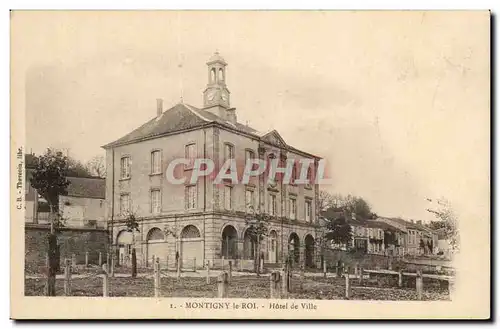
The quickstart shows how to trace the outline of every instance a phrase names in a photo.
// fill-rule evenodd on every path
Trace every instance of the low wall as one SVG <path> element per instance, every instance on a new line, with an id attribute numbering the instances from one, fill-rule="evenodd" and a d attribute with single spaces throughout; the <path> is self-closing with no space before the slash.
<path id="1" fill-rule="evenodd" d="M 369 254 L 362 252 L 353 252 L 338 250 L 331 249 L 327 249 L 324 253 L 325 260 L 327 263 L 327 268 L 332 268 L 336 266 L 338 261 L 342 262 L 346 266 L 353 267 L 357 264 L 363 268 L 376 269 L 387 269 L 391 261 L 393 266 L 396 265 L 395 263 L 401 259 L 394 256 L 388 256 L 376 254 Z"/>
<path id="2" fill-rule="evenodd" d="M 352 269 L 357 265 L 366 269 L 386 269 L 390 268 L 396 271 L 403 269 L 407 271 L 414 272 L 420 270 L 426 273 L 449 273 L 454 271 L 450 268 L 432 263 L 427 264 L 423 263 L 416 263 L 414 259 L 407 259 L 403 257 L 379 255 L 380 254 L 369 254 L 362 252 L 353 252 L 331 249 L 327 249 L 324 253 L 325 260 L 327 263 L 327 268 L 332 271 L 334 267 L 336 267 L 339 260 L 346 266 L 350 267 Z"/>
<path id="3" fill-rule="evenodd" d="M 101 251 L 102 262 L 106 262 L 106 257 L 108 245 L 108 233 L 105 229 L 83 228 L 63 228 L 58 234 L 58 240 L 60 259 L 60 265 L 67 258 L 71 258 L 74 253 L 77 264 L 85 264 L 85 255 L 88 251 L 88 260 L 89 264 L 98 264 L 99 260 L 99 254 Z M 38 273 L 42 272 L 46 265 L 47 249 L 48 248 L 47 237 L 50 232 L 49 226 L 41 224 L 33 224 L 25 223 L 25 271 L 33 273 Z"/>

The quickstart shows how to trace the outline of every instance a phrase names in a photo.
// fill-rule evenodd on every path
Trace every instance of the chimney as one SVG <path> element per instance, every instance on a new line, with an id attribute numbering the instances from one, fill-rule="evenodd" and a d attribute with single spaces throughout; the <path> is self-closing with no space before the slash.
<path id="1" fill-rule="evenodd" d="M 237 109 L 233 108 L 231 108 L 226 110 L 226 115 L 225 119 L 234 124 L 237 122 L 237 119 L 235 111 Z"/>
<path id="2" fill-rule="evenodd" d="M 422 220 L 419 220 L 418 219 L 417 224 L 422 225 Z"/>
<path id="3" fill-rule="evenodd" d="M 157 100 L 157 117 L 161 116 L 163 111 L 163 100 L 159 98 Z"/>

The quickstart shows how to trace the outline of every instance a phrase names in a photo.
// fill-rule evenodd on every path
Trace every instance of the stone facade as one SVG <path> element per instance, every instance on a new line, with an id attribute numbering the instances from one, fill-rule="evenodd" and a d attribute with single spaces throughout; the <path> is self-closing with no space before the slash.
<path id="1" fill-rule="evenodd" d="M 116 248 L 116 256 L 120 265 L 130 260 L 131 245 L 135 246 L 139 263 L 148 267 L 153 256 L 159 257 L 163 262 L 173 263 L 177 253 L 184 266 L 202 266 L 209 260 L 215 263 L 221 259 L 252 259 L 256 252 L 255 247 L 245 234 L 246 220 L 250 215 L 248 207 L 249 195 L 253 195 L 254 209 L 272 216 L 269 225 L 269 235 L 260 245 L 266 262 L 279 263 L 289 254 L 289 250 L 294 250 L 295 261 L 310 266 L 314 263 L 314 240 L 316 236 L 318 212 L 317 203 L 319 190 L 317 185 L 289 185 L 278 183 L 268 184 L 266 176 L 251 178 L 247 185 L 239 182 L 214 184 L 215 176 L 227 158 L 227 149 L 233 150 L 231 156 L 237 163 L 238 177 L 240 181 L 246 158 L 250 154 L 266 161 L 272 158 L 285 159 L 308 159 L 312 162 L 311 170 L 315 172 L 320 158 L 296 149 L 286 144 L 276 131 L 262 134 L 251 128 L 237 123 L 234 108 L 229 108 L 229 100 L 221 96 L 220 103 L 201 109 L 181 103 L 166 111 L 158 109 L 156 118 L 115 142 L 105 145 L 107 170 L 106 185 L 106 218 L 113 228 L 113 243 Z M 175 185 L 167 179 L 166 172 L 173 160 L 186 157 L 188 152 L 194 158 L 211 159 L 215 166 L 215 174 L 200 178 L 193 184 L 188 182 L 194 168 L 180 164 L 174 169 L 175 178 L 187 177 L 187 182 Z M 138 232 L 131 233 L 126 231 L 125 219 L 132 212 L 138 220 L 140 228 Z M 154 169 L 153 152 L 160 152 L 160 170 Z M 214 60 L 221 60 L 217 55 L 208 66 L 213 67 Z M 218 87 L 211 82 L 209 88 Z M 291 207 L 297 211 L 292 216 Z M 129 207 L 126 212 L 120 206 Z"/>

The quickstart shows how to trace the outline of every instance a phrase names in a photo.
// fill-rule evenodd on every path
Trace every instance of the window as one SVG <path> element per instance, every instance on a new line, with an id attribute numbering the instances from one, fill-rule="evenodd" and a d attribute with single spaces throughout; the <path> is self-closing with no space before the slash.
<path id="1" fill-rule="evenodd" d="M 196 202 L 197 196 L 196 189 L 196 185 L 192 185 L 190 186 L 186 186 L 185 193 L 185 204 L 186 209 L 195 209 L 196 207 Z"/>
<path id="2" fill-rule="evenodd" d="M 230 186 L 224 186 L 224 207 L 226 210 L 230 210 L 232 207 L 232 187 Z"/>
<path id="3" fill-rule="evenodd" d="M 122 194 L 120 197 L 120 212 L 122 215 L 126 215 L 130 210 L 130 195 L 128 194 Z"/>
<path id="4" fill-rule="evenodd" d="M 245 151 L 245 167 L 249 161 L 250 160 L 255 158 L 255 155 L 253 151 L 248 149 L 246 150 Z M 251 170 L 253 170 L 256 165 L 254 164 L 253 163 Z"/>
<path id="5" fill-rule="evenodd" d="M 277 215 L 277 199 L 276 194 L 269 194 L 269 214 L 273 216 Z"/>
<path id="6" fill-rule="evenodd" d="M 157 174 L 161 172 L 161 154 L 159 150 L 154 150 L 156 151 L 151 152 L 151 173 L 153 174 Z"/>
<path id="7" fill-rule="evenodd" d="M 305 218 L 306 222 L 311 222 L 312 218 L 312 204 L 310 200 L 306 200 L 305 205 Z"/>
<path id="8" fill-rule="evenodd" d="M 185 167 L 188 168 L 192 168 L 193 164 L 194 164 L 194 160 L 196 156 L 196 145 L 197 144 L 193 143 L 185 146 L 185 158 L 189 160 L 189 164 Z"/>
<path id="9" fill-rule="evenodd" d="M 128 157 L 124 157 L 122 158 L 121 159 L 121 167 L 120 171 L 121 175 L 120 174 L 121 179 L 125 179 L 130 178 L 130 158 Z"/>
<path id="10" fill-rule="evenodd" d="M 248 160 L 256 158 L 255 157 L 255 155 L 253 151 L 248 149 L 246 150 L 245 151 L 245 164 Z"/>
<path id="11" fill-rule="evenodd" d="M 248 211 L 253 211 L 257 210 L 255 208 L 254 190 L 247 189 L 246 192 L 246 198 L 245 196 L 246 203 L 246 207 Z"/>
<path id="12" fill-rule="evenodd" d="M 298 164 L 294 163 L 292 168 L 291 183 L 294 184 L 296 183 L 294 182 L 298 179 L 297 174 L 297 165 Z"/>
<path id="13" fill-rule="evenodd" d="M 161 211 L 161 195 L 160 190 L 152 190 L 151 193 L 151 212 L 154 214 L 159 214 Z"/>
<path id="14" fill-rule="evenodd" d="M 296 199 L 294 198 L 290 198 L 290 218 L 294 220 L 296 219 L 297 210 L 297 206 Z"/>
<path id="15" fill-rule="evenodd" d="M 230 144 L 226 143 L 225 145 L 224 143 L 224 158 L 226 162 L 229 159 L 234 159 L 234 146 Z"/>
<path id="16" fill-rule="evenodd" d="M 215 82 L 216 79 L 215 68 L 212 68 L 210 72 L 211 72 L 211 82 Z"/>
<path id="17" fill-rule="evenodd" d="M 307 182 L 305 186 L 308 188 L 310 188 L 313 182 L 312 179 L 312 170 L 311 166 L 308 166 L 307 170 L 307 174 L 306 179 L 307 177 Z"/>

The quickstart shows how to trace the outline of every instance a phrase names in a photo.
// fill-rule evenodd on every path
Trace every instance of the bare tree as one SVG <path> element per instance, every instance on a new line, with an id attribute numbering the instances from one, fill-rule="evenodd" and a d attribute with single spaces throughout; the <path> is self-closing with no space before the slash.
<path id="1" fill-rule="evenodd" d="M 333 195 L 328 192 L 324 190 L 321 190 L 319 193 L 319 199 L 318 197 L 319 207 L 320 211 L 323 211 L 333 206 L 334 204 L 334 199 Z"/>
<path id="2" fill-rule="evenodd" d="M 433 225 L 440 227 L 444 229 L 445 238 L 448 240 L 453 251 L 458 251 L 460 246 L 460 239 L 459 235 L 457 217 L 455 213 L 452 208 L 451 203 L 443 198 L 438 200 L 426 199 L 433 204 L 434 208 L 425 209 L 429 212 L 435 215 L 439 222 Z"/>
<path id="3" fill-rule="evenodd" d="M 253 244 L 254 248 L 254 266 L 256 274 L 260 276 L 261 249 L 264 238 L 268 235 L 269 231 L 269 221 L 271 217 L 268 215 L 259 211 L 255 211 L 253 206 L 250 205 L 249 208 L 250 211 L 245 219 L 247 227 L 246 233 L 248 234 Z"/>
<path id="4" fill-rule="evenodd" d="M 125 224 L 126 226 L 126 230 L 131 233 L 132 233 L 132 260 L 131 258 L 132 266 L 132 271 L 131 275 L 134 279 L 137 275 L 137 258 L 136 253 L 135 238 L 135 234 L 136 232 L 140 232 L 139 228 L 139 224 L 137 220 L 136 213 L 132 211 L 128 211 L 126 214 Z"/>
<path id="5" fill-rule="evenodd" d="M 98 177 L 105 178 L 106 176 L 106 171 L 105 160 L 103 156 L 101 155 L 97 155 L 87 162 L 86 167 L 87 171 L 91 173 L 93 175 Z"/>

